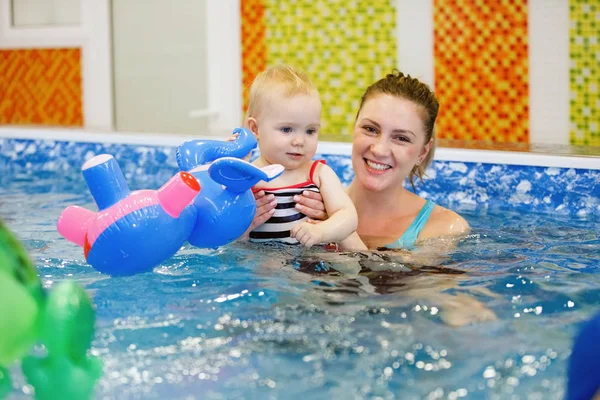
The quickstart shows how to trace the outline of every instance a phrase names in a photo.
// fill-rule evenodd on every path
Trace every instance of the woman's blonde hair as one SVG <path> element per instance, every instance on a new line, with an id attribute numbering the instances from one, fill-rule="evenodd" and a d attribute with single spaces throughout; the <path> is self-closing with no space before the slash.
<path id="1" fill-rule="evenodd" d="M 364 104 L 368 99 L 380 94 L 387 94 L 408 100 L 420 106 L 420 115 L 425 131 L 425 144 L 432 140 L 432 145 L 424 160 L 419 164 L 414 166 L 408 176 L 411 184 L 414 189 L 414 177 L 416 176 L 422 180 L 426 169 L 433 159 L 436 146 L 435 131 L 435 123 L 439 110 L 439 103 L 433 91 L 425 84 L 416 79 L 397 70 L 394 71 L 370 86 L 369 86 L 362 97 L 357 115 L 357 118 Z"/>
<path id="2" fill-rule="evenodd" d="M 291 66 L 287 65 L 279 65 L 268 68 L 257 75 L 250 88 L 248 108 L 246 118 L 258 116 L 262 110 L 265 102 L 271 94 L 276 93 L 287 97 L 297 95 L 303 95 L 318 94 L 318 90 L 306 73 Z"/>

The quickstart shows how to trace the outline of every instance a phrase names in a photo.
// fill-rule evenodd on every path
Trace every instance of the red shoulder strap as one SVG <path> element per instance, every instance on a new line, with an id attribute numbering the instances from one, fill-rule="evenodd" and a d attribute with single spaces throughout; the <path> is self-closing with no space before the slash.
<path id="1" fill-rule="evenodd" d="M 314 183 L 314 181 L 313 176 L 317 166 L 321 163 L 326 165 L 326 161 L 323 159 L 320 160 L 315 160 L 312 165 L 309 173 L 309 177 L 310 181 Z"/>

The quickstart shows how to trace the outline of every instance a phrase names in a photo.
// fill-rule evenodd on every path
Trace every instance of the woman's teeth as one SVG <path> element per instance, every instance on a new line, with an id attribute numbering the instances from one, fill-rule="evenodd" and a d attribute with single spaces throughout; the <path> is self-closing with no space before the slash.
<path id="1" fill-rule="evenodd" d="M 378 170 L 386 170 L 391 168 L 391 166 L 385 164 L 381 164 L 373 162 L 369 160 L 365 160 L 367 165 L 371 168 Z"/>

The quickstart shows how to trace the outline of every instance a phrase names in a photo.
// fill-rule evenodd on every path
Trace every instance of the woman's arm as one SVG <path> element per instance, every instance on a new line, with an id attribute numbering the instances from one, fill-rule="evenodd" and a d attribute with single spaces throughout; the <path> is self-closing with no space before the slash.
<path id="1" fill-rule="evenodd" d="M 326 242 L 337 242 L 347 238 L 351 234 L 355 231 L 358 225 L 358 218 L 356 210 L 351 200 L 345 191 L 339 179 L 333 170 L 328 165 L 320 164 L 315 175 L 315 182 L 318 186 L 324 202 L 325 208 L 330 218 L 318 224 L 305 223 L 294 226 L 291 232 L 291 236 L 296 238 L 300 242 L 306 246 L 309 247 L 315 244 Z"/>

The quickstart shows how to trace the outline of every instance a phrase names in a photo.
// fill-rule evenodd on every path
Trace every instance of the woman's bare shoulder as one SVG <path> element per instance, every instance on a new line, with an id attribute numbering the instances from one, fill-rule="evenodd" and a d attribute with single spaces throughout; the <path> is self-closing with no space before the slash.
<path id="1" fill-rule="evenodd" d="M 457 213 L 442 206 L 436 205 L 428 221 L 418 239 L 423 239 L 446 236 L 462 236 L 468 234 L 470 231 L 470 227 L 467 221 Z"/>

